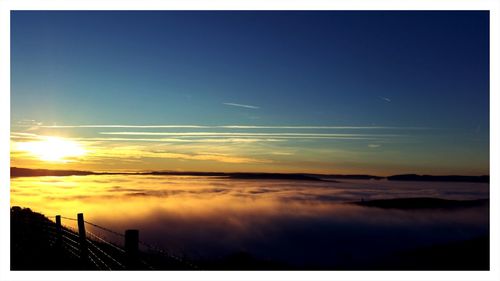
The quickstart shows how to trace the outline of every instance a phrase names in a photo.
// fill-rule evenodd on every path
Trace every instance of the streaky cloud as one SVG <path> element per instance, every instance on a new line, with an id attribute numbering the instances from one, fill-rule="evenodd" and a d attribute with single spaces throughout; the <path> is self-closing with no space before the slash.
<path id="1" fill-rule="evenodd" d="M 33 133 L 17 132 L 11 132 L 11 137 L 12 135 L 17 136 L 24 136 L 35 137 L 39 135 Z"/>
<path id="2" fill-rule="evenodd" d="M 297 136 L 312 137 L 368 137 L 381 136 L 385 137 L 392 136 L 402 136 L 395 134 L 343 134 L 321 133 L 251 133 L 229 132 L 99 132 L 99 134 L 104 135 L 125 135 L 166 136 L 178 136 L 182 137 L 195 136 L 214 137 L 221 136 L 265 136 L 278 137 L 282 136 L 287 137 Z"/>
<path id="3" fill-rule="evenodd" d="M 37 127 L 44 128 L 118 128 L 170 128 L 174 129 L 179 128 L 194 129 L 198 128 L 211 129 L 221 128 L 226 129 L 299 129 L 297 130 L 308 129 L 327 129 L 366 130 L 374 129 L 407 130 L 423 130 L 430 129 L 427 127 L 408 127 L 386 126 L 313 126 L 315 125 L 307 126 L 296 126 L 292 125 L 288 126 L 262 125 L 188 125 L 129 125 L 121 124 L 123 125 L 108 124 L 101 125 L 95 124 L 97 125 L 43 125 Z"/>
<path id="4" fill-rule="evenodd" d="M 91 157 L 94 159 L 102 159 L 107 158 L 111 159 L 115 158 L 124 159 L 144 159 L 148 158 L 171 159 L 212 161 L 228 163 L 271 163 L 272 160 L 257 158 L 229 154 L 213 153 L 191 153 L 164 151 L 151 150 L 149 146 L 139 146 L 130 147 L 123 146 L 119 147 L 114 147 L 114 149 L 105 149 L 107 148 L 94 149 L 94 153 Z"/>
<path id="5" fill-rule="evenodd" d="M 172 133 L 173 135 L 167 138 L 147 138 L 113 137 L 80 137 L 66 138 L 77 141 L 104 141 L 135 142 L 159 142 L 182 143 L 194 142 L 205 143 L 246 143 L 269 142 L 283 142 L 289 140 L 311 139 L 324 140 L 382 140 L 381 136 L 386 136 L 388 135 L 374 136 L 369 136 L 341 134 L 338 137 L 333 134 L 328 135 L 300 134 L 299 135 L 254 134 L 249 133 L 247 134 L 229 133 L 229 135 L 183 135 L 180 133 Z M 30 133 L 12 132 L 11 135 L 11 139 L 24 139 L 31 140 L 42 139 L 48 136 L 40 135 Z M 108 135 L 139 135 L 133 133 L 143 133 L 141 132 L 132 132 L 132 134 L 128 134 L 127 132 L 102 132 L 99 134 Z M 155 135 L 157 134 L 152 134 L 148 133 L 148 135 Z"/>
<path id="6" fill-rule="evenodd" d="M 270 153 L 274 155 L 287 156 L 294 155 L 295 153 L 293 152 L 279 151 L 275 151 Z"/>
<path id="7" fill-rule="evenodd" d="M 195 139 L 168 138 L 79 138 L 76 140 L 85 141 L 117 141 L 140 142 L 195 142 L 218 143 L 243 143 L 266 142 L 276 142 L 285 141 L 285 140 L 273 138 L 219 138 L 215 139 L 213 138 L 205 139 L 207 138 Z"/>
<path id="8" fill-rule="evenodd" d="M 39 126 L 42 128 L 211 128 L 211 126 L 197 125 L 48 125 L 44 126 Z"/>
<path id="9" fill-rule="evenodd" d="M 304 139 L 345 140 L 382 140 L 381 138 L 375 137 L 321 137 L 307 136 L 299 137 L 291 136 L 287 137 L 279 136 L 274 136 L 271 138 L 255 138 L 244 136 L 239 136 L 236 138 L 205 136 L 201 137 L 192 136 L 194 137 L 176 138 L 79 138 L 74 140 L 89 141 L 128 141 L 151 142 L 195 142 L 230 143 L 234 143 L 271 142 L 284 142 L 282 141 L 297 139 L 297 140 Z"/>
<path id="10" fill-rule="evenodd" d="M 357 129 L 397 129 L 402 130 L 411 129 L 409 130 L 418 129 L 422 130 L 425 129 L 429 129 L 426 127 L 405 127 L 383 126 L 271 126 L 249 125 L 226 125 L 222 126 L 213 126 L 217 128 L 240 129 L 348 129 L 348 130 L 352 129 L 356 130 Z"/>
<path id="11" fill-rule="evenodd" d="M 251 109 L 258 109 L 261 107 L 256 106 L 243 104 L 235 103 L 222 103 L 225 105 L 239 107 Z"/>

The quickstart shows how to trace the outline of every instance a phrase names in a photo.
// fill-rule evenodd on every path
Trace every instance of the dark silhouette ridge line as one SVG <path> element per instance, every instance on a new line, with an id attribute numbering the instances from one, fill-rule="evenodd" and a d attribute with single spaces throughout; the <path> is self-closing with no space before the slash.
<path id="1" fill-rule="evenodd" d="M 203 172 L 187 171 L 183 172 L 177 171 L 161 171 L 139 172 L 99 172 L 72 170 L 62 170 L 36 169 L 12 167 L 10 173 L 11 177 L 57 176 L 86 175 L 175 175 L 196 176 L 225 177 L 233 179 L 265 179 L 288 180 L 323 181 L 335 182 L 338 179 L 351 179 L 374 180 L 405 181 L 427 181 L 450 182 L 468 182 L 489 183 L 489 175 L 476 176 L 454 175 L 425 175 L 409 174 L 395 175 L 386 177 L 370 175 L 356 174 L 349 175 L 341 174 L 325 174 L 303 173 L 272 173 L 250 172 Z"/>

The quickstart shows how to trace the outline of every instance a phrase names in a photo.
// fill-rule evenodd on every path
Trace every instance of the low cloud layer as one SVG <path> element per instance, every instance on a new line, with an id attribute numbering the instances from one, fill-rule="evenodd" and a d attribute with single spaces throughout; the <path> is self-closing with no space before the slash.
<path id="1" fill-rule="evenodd" d="M 34 210 L 50 215 L 60 214 L 66 217 L 75 217 L 77 212 L 83 212 L 87 220 L 121 232 L 130 228 L 140 229 L 141 239 L 150 243 L 159 245 L 179 255 L 185 254 L 193 258 L 219 258 L 242 251 L 258 258 L 267 258 L 292 264 L 300 265 L 309 262 L 319 265 L 331 266 L 344 262 L 346 255 L 359 262 L 368 259 L 376 259 L 399 250 L 445 242 L 472 238 L 488 232 L 488 207 L 481 207 L 469 209 L 421 211 L 388 210 L 355 206 L 344 203 L 353 201 L 386 198 L 411 197 L 437 197 L 453 199 L 487 198 L 489 191 L 488 184 L 458 183 L 420 183 L 375 181 L 317 182 L 262 180 L 234 180 L 223 178 L 175 176 L 135 176 L 109 175 L 103 176 L 17 178 L 12 181 L 11 201 L 13 205 L 28 205 Z M 113 212 L 109 212 L 109 205 L 113 205 Z M 99 229 L 89 228 L 93 233 Z M 62 221 L 69 225 L 73 221 Z"/>

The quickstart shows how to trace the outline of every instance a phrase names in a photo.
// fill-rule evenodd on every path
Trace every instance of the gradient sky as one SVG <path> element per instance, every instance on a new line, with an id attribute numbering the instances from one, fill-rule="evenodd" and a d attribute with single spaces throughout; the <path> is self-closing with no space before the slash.
<path id="1" fill-rule="evenodd" d="M 489 13 L 480 11 L 444 12 L 330 12 L 326 11 L 290 12 L 181 11 L 120 12 L 16 11 L 11 13 L 11 162 L 12 166 L 70 168 L 101 170 L 172 170 L 361 173 L 384 175 L 399 173 L 460 174 L 489 174 Z M 58 162 L 44 161 L 21 149 L 20 143 L 41 141 L 47 136 L 61 136 L 76 141 L 85 148 L 87 154 Z"/>

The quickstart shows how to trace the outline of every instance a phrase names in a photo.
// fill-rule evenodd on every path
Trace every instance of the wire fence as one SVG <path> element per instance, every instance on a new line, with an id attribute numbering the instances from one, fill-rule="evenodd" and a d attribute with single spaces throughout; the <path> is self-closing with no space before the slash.
<path id="1" fill-rule="evenodd" d="M 51 248 L 55 249 L 56 253 L 78 264 L 79 268 L 91 270 L 166 270 L 171 269 L 176 270 L 180 269 L 189 270 L 198 268 L 193 263 L 183 258 L 179 257 L 160 247 L 140 240 L 138 238 L 138 231 L 134 230 L 137 234 L 136 238 L 127 236 L 127 231 L 123 234 L 109 228 L 84 220 L 81 214 L 81 220 L 73 218 L 61 216 L 50 216 L 43 220 L 24 220 L 23 223 L 32 224 L 42 231 L 44 236 L 46 237 Z M 71 225 L 63 222 L 69 222 L 77 222 L 77 228 Z M 86 229 L 92 227 L 92 232 Z"/>

